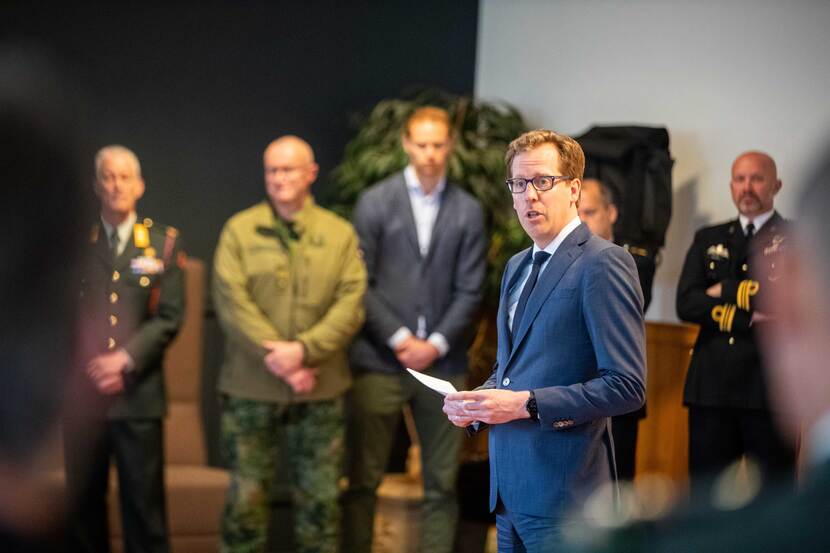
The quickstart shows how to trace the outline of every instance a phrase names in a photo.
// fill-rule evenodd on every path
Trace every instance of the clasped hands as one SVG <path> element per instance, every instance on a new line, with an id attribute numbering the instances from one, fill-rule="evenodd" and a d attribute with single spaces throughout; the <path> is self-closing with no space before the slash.
<path id="1" fill-rule="evenodd" d="M 266 340 L 262 344 L 268 351 L 264 359 L 265 365 L 269 372 L 286 382 L 296 394 L 303 394 L 311 392 L 316 385 L 317 369 L 303 366 L 304 350 L 302 343 L 298 341 L 274 341 Z"/>
<path id="2" fill-rule="evenodd" d="M 706 291 L 707 296 L 718 299 L 722 297 L 723 287 L 722 283 L 720 282 L 708 287 Z M 771 316 L 757 310 L 753 310 L 751 317 L 751 324 L 773 320 Z"/>
<path id="3" fill-rule="evenodd" d="M 499 424 L 530 417 L 526 407 L 529 396 L 529 391 L 520 391 L 516 392 L 502 389 L 486 389 L 474 391 L 465 391 L 447 394 L 444 400 L 443 410 L 452 424 L 461 427 L 466 427 L 477 421 L 489 424 Z"/>
<path id="4" fill-rule="evenodd" d="M 112 395 L 123 392 L 125 388 L 125 383 L 124 374 L 131 362 L 129 354 L 124 349 L 119 349 L 114 351 L 98 355 L 88 362 L 86 369 L 87 374 L 92 380 L 99 392 L 106 395 Z"/>
<path id="5" fill-rule="evenodd" d="M 420 339 L 414 336 L 409 336 L 400 343 L 395 349 L 395 354 L 399 362 L 405 367 L 411 368 L 416 371 L 422 371 L 428 368 L 439 356 L 439 352 L 437 348 L 427 340 Z"/>

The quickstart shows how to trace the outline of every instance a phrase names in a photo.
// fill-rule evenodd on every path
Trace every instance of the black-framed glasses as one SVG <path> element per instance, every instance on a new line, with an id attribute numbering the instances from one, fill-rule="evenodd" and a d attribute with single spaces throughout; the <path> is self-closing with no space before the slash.
<path id="1" fill-rule="evenodd" d="M 552 189 L 558 180 L 569 180 L 573 177 L 558 175 L 550 175 L 548 176 L 537 176 L 532 179 L 516 178 L 507 179 L 505 183 L 512 194 L 517 194 L 524 193 L 529 183 L 532 183 L 533 187 L 538 191 L 544 191 Z"/>

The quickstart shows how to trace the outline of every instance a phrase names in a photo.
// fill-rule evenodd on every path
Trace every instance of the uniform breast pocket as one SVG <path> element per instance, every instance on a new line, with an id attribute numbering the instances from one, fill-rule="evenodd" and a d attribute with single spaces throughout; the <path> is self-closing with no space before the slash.
<path id="1" fill-rule="evenodd" d="M 248 250 L 245 261 L 248 287 L 255 298 L 262 298 L 267 301 L 270 297 L 287 295 L 290 290 L 290 272 L 287 257 L 274 247 L 260 248 Z"/>
<path id="2" fill-rule="evenodd" d="M 707 279 L 711 282 L 718 282 L 726 278 L 729 267 L 729 260 L 725 258 L 709 255 L 705 261 L 705 271 Z"/>

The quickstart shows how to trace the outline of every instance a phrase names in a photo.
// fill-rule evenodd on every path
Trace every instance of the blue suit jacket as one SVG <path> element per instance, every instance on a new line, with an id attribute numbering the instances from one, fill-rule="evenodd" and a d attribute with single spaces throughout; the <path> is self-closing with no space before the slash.
<path id="1" fill-rule="evenodd" d="M 490 427 L 489 439 L 491 472 L 490 509 L 495 509 L 499 496 L 508 510 L 537 516 L 558 517 L 598 486 L 616 478 L 609 418 L 641 407 L 645 397 L 645 364 L 642 295 L 633 258 L 623 249 L 591 234 L 583 223 L 564 240 L 543 271 L 529 299 L 522 322 L 511 340 L 507 314 L 507 299 L 525 265 L 531 263 L 531 248 L 510 259 L 502 279 L 498 317 L 498 348 L 496 368 L 484 387 L 535 391 L 539 420 L 522 419 Z"/>

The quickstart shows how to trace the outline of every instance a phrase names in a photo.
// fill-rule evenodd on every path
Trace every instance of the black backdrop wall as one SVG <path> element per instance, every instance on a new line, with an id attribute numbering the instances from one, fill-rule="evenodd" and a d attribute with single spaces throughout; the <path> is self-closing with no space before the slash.
<path id="1" fill-rule="evenodd" d="M 189 253 L 210 263 L 222 224 L 230 215 L 264 197 L 260 154 L 271 139 L 286 133 L 301 135 L 314 146 L 322 175 L 314 189 L 319 198 L 328 195 L 326 176 L 337 163 L 351 134 L 350 121 L 352 114 L 370 109 L 377 100 L 420 86 L 439 86 L 455 93 L 473 93 L 478 0 L 454 0 L 309 2 L 215 2 L 78 5 L 23 2 L 0 4 L 0 38 L 26 42 L 52 53 L 89 103 L 83 110 L 90 148 L 119 142 L 137 151 L 148 189 L 139 206 L 141 213 L 181 229 Z M 203 390 L 211 460 L 217 463 L 215 378 L 221 350 L 221 334 L 208 312 Z M 89 180 L 94 177 L 90 151 Z"/>
<path id="2" fill-rule="evenodd" d="M 235 3 L 59 5 L 24 3 L 0 6 L 0 36 L 29 40 L 55 53 L 64 69 L 76 80 L 89 103 L 87 125 L 92 146 L 120 142 L 138 152 L 148 190 L 140 205 L 141 212 L 182 229 L 190 254 L 209 261 L 222 224 L 230 215 L 262 198 L 261 152 L 270 140 L 288 132 L 307 138 L 316 151 L 322 174 L 314 192 L 326 196 L 326 174 L 336 165 L 350 136 L 350 115 L 371 107 L 376 101 L 412 87 L 436 85 L 457 93 L 471 93 L 473 88 L 478 3 L 474 0 L 364 1 L 341 2 L 239 2 Z"/>

